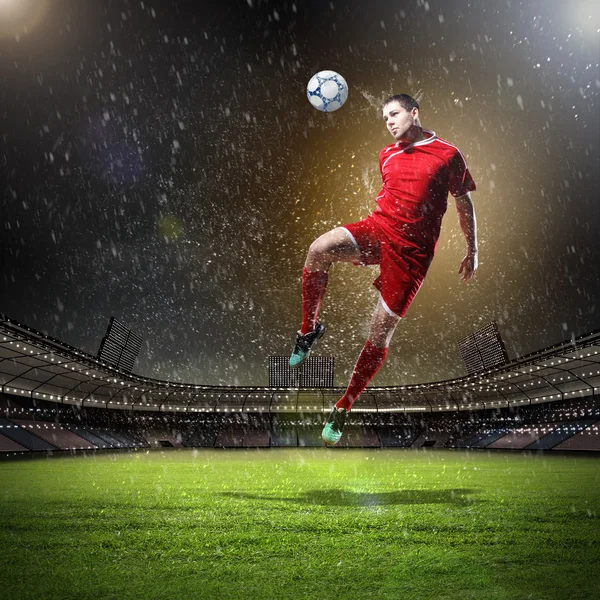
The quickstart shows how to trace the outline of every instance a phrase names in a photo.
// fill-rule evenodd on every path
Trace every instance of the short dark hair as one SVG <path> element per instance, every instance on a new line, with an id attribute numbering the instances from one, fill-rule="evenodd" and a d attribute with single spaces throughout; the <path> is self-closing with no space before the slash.
<path id="1" fill-rule="evenodd" d="M 406 111 L 410 111 L 414 108 L 419 109 L 419 105 L 417 101 L 409 95 L 405 94 L 397 94 L 389 97 L 383 102 L 383 107 L 392 102 L 397 101 Z"/>

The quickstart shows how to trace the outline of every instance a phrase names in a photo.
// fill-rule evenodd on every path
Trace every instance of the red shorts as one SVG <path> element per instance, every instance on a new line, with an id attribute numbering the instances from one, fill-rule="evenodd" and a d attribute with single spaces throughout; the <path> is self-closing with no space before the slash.
<path id="1" fill-rule="evenodd" d="M 417 293 L 424 279 L 433 256 L 430 252 L 407 244 L 400 236 L 391 237 L 385 234 L 372 217 L 370 216 L 361 221 L 342 226 L 360 252 L 361 259 L 359 264 L 369 265 L 380 264 L 380 276 L 372 283 L 379 291 L 386 311 L 395 316 L 404 317 L 413 299 Z"/>

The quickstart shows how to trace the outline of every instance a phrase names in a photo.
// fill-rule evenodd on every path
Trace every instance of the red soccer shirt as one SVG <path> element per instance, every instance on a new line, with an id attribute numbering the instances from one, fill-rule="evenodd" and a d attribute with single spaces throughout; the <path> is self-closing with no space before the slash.
<path id="1" fill-rule="evenodd" d="M 372 216 L 386 235 L 394 239 L 400 239 L 403 243 L 415 246 L 433 254 L 437 245 L 442 219 L 447 207 L 448 193 L 458 197 L 476 189 L 464 157 L 457 147 L 437 137 L 435 132 L 423 129 L 426 139 L 412 144 L 395 143 L 385 147 L 380 154 L 380 170 L 383 182 L 383 187 L 376 200 L 378 207 Z"/>

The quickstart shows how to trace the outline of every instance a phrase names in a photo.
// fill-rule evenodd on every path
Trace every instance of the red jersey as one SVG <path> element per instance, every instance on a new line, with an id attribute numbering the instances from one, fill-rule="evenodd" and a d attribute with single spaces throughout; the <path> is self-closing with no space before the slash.
<path id="1" fill-rule="evenodd" d="M 433 254 L 437 245 L 443 216 L 447 208 L 448 193 L 458 197 L 476 189 L 464 157 L 457 147 L 437 137 L 435 132 L 423 129 L 426 139 L 412 144 L 395 143 L 385 147 L 380 154 L 380 170 L 384 187 L 376 199 L 378 207 L 371 216 L 387 236 L 401 239 L 405 244 L 414 246 Z"/>

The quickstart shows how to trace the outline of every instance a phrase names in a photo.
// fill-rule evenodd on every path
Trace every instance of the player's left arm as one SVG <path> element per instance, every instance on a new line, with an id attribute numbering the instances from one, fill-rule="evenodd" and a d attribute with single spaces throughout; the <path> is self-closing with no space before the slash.
<path id="1" fill-rule="evenodd" d="M 463 281 L 468 281 L 475 276 L 478 266 L 478 252 L 477 241 L 476 218 L 473 203 L 469 191 L 467 193 L 455 198 L 456 207 L 460 226 L 465 238 L 467 246 L 467 253 L 462 262 L 458 271 Z"/>

